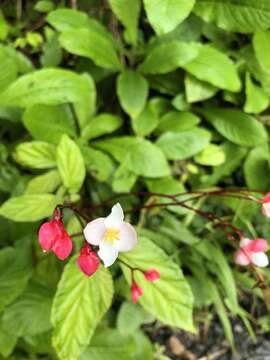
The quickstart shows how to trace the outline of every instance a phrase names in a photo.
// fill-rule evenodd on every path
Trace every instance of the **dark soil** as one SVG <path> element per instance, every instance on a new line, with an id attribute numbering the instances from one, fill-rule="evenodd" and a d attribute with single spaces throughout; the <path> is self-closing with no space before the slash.
<path id="1" fill-rule="evenodd" d="M 199 335 L 195 335 L 182 331 L 175 331 L 168 327 L 157 327 L 150 329 L 144 329 L 154 343 L 158 343 L 165 346 L 166 348 L 164 355 L 173 360 L 270 360 L 270 338 L 269 334 L 257 334 L 257 342 L 255 343 L 251 338 L 243 325 L 239 320 L 235 320 L 233 326 L 233 330 L 235 338 L 236 348 L 236 352 L 232 352 L 225 337 L 223 329 L 218 320 L 212 322 L 212 324 L 206 332 L 202 328 Z"/>

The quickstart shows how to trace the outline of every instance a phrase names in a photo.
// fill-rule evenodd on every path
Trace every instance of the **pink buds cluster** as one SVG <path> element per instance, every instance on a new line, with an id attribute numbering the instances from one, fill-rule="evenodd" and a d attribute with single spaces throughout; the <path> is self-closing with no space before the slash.
<path id="1" fill-rule="evenodd" d="M 133 278 L 131 286 L 131 295 L 132 301 L 134 304 L 137 303 L 138 299 L 143 295 L 143 291 L 142 289 Z M 155 269 L 150 269 L 144 272 L 144 276 L 147 281 L 151 282 L 158 281 L 156 280 L 160 279 L 160 272 Z"/>

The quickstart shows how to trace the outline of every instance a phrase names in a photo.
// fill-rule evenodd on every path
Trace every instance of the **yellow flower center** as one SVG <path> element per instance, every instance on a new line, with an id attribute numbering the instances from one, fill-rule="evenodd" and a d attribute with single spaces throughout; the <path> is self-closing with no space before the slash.
<path id="1" fill-rule="evenodd" d="M 112 243 L 116 240 L 119 240 L 119 231 L 118 229 L 114 229 L 110 228 L 109 230 L 108 228 L 104 236 L 104 240 L 107 242 Z"/>

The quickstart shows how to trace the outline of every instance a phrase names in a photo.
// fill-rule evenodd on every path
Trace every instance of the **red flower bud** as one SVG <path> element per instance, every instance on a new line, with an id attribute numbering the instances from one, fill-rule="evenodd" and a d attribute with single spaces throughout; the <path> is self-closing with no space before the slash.
<path id="1" fill-rule="evenodd" d="M 152 282 L 156 281 L 156 280 L 160 279 L 160 275 L 159 271 L 158 271 L 155 269 L 150 269 L 145 272 L 144 271 L 144 275 L 147 281 Z"/>
<path id="2" fill-rule="evenodd" d="M 99 259 L 96 253 L 97 252 L 92 251 L 91 247 L 87 244 L 86 244 L 81 248 L 79 257 L 77 260 L 77 264 L 81 270 L 85 275 L 90 276 L 96 272 L 98 268 L 99 264 Z"/>
<path id="3" fill-rule="evenodd" d="M 139 287 L 139 285 L 134 281 L 133 280 L 131 288 L 132 296 L 132 301 L 134 304 L 138 302 L 139 297 L 143 295 L 143 291 L 141 287 Z"/>
<path id="4" fill-rule="evenodd" d="M 72 242 L 68 234 L 64 228 L 63 224 L 61 220 L 53 220 L 45 223 L 40 227 L 38 236 L 39 238 L 39 242 L 44 252 L 52 250 L 60 260 L 66 259 L 70 254 L 72 250 Z"/>

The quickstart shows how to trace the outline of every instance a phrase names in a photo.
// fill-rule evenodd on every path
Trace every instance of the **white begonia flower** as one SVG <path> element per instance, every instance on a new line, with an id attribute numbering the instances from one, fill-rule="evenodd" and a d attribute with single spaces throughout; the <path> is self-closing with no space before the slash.
<path id="1" fill-rule="evenodd" d="M 105 267 L 111 266 L 115 261 L 119 252 L 127 252 L 133 249 L 137 242 L 137 235 L 133 226 L 126 222 L 124 222 L 124 214 L 121 205 L 118 203 L 112 207 L 110 215 L 105 218 L 98 218 L 88 223 L 84 230 L 84 235 L 87 242 L 95 246 L 99 246 L 98 256 L 103 260 Z"/>

